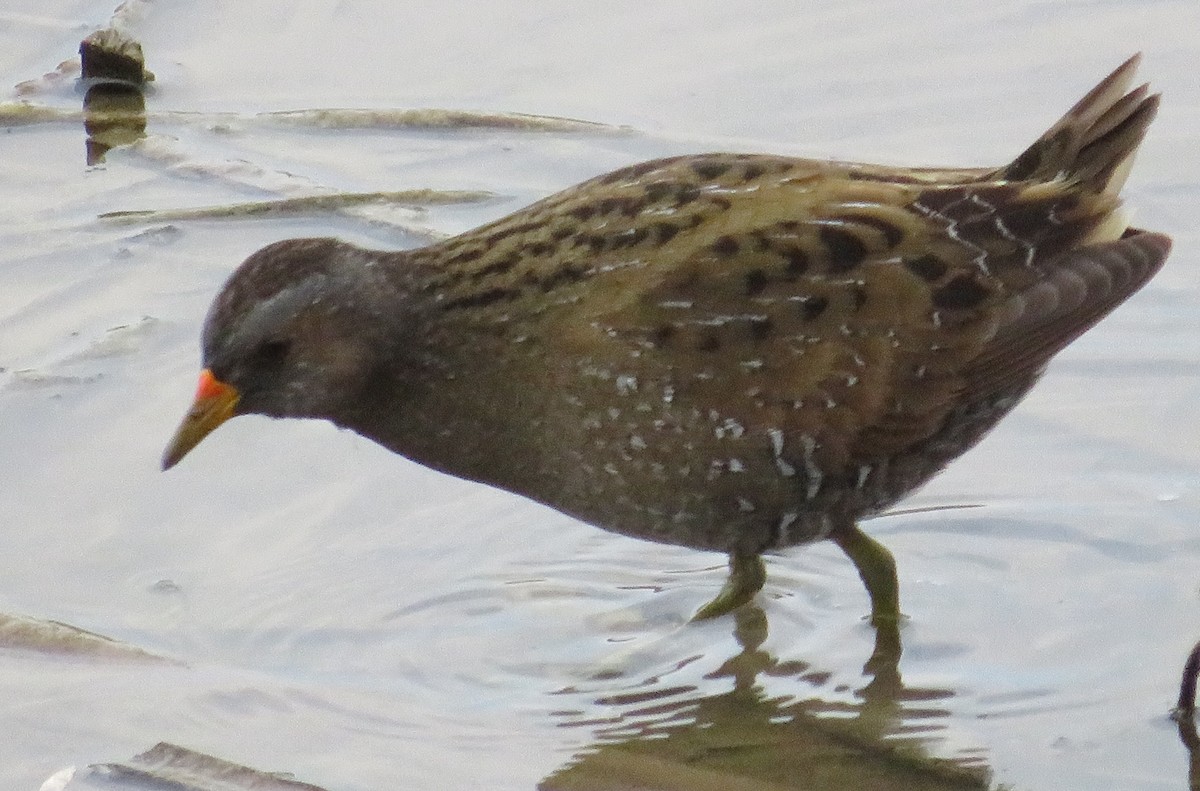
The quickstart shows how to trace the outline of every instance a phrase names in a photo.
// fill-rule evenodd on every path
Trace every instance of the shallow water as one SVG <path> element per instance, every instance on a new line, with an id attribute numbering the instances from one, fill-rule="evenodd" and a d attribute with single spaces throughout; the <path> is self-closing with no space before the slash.
<path id="1" fill-rule="evenodd" d="M 925 753 L 990 772 L 990 783 L 1025 789 L 1186 788 L 1188 759 L 1168 717 L 1184 655 L 1200 634 L 1200 377 L 1200 286 L 1196 286 L 1200 161 L 1200 8 L 1193 2 L 1001 2 L 809 3 L 623 2 L 588 8 L 543 2 L 469 3 L 300 2 L 282 22 L 275 3 L 136 3 L 132 25 L 158 78 L 147 100 L 149 138 L 89 169 L 77 121 L 0 129 L 0 612 L 59 620 L 182 662 L 162 665 L 0 647 L 0 788 L 32 789 L 61 768 L 123 760 L 163 740 L 333 789 L 614 788 L 652 763 L 680 787 L 701 787 L 700 770 L 799 788 L 817 764 L 786 764 L 842 726 L 854 766 L 911 737 Z M 1125 192 L 1140 224 L 1175 236 L 1174 255 L 1156 281 L 1060 357 L 1043 383 L 995 433 L 903 507 L 867 525 L 897 556 L 906 615 L 898 679 L 887 667 L 863 673 L 874 644 L 855 570 L 829 545 L 772 556 L 761 606 L 766 623 L 681 625 L 722 584 L 724 558 L 612 536 L 520 499 L 432 473 L 329 425 L 242 418 L 221 429 L 168 475 L 157 461 L 194 388 L 199 324 L 215 289 L 247 253 L 281 237 L 334 234 L 370 246 L 403 247 L 468 228 L 591 175 L 651 156 L 727 148 L 926 164 L 992 164 L 1011 158 L 1111 68 L 1137 49 L 1164 104 Z M 0 85 L 35 79 L 25 98 L 40 105 L 75 110 L 82 100 L 73 80 L 42 79 L 114 10 L 101 2 L 9 0 L 0 12 Z M 208 206 L 328 190 L 371 191 L 426 187 L 491 190 L 497 197 L 479 204 L 284 218 L 119 223 L 97 219 L 107 211 Z M 631 127 L 622 133 L 294 128 L 253 120 L 263 110 L 432 107 L 550 114 Z M 238 115 L 154 120 L 165 110 Z"/>

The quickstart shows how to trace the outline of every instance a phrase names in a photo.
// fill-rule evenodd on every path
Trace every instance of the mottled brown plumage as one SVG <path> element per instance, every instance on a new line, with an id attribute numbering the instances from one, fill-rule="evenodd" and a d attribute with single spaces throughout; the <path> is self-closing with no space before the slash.
<path id="1" fill-rule="evenodd" d="M 971 446 L 1026 394 L 1054 355 L 1144 284 L 1165 260 L 1169 239 L 1127 227 L 1116 195 L 1159 101 L 1143 87 L 1126 93 L 1137 58 L 1116 70 L 1013 163 L 998 169 L 913 169 L 746 154 L 709 154 L 645 162 L 592 179 L 476 230 L 426 248 L 400 252 L 366 251 L 333 239 L 288 240 L 256 252 L 235 272 L 211 308 L 203 338 L 206 375 L 194 409 L 163 460 L 169 467 L 228 415 L 244 413 L 326 418 L 433 468 L 514 491 L 604 528 L 638 537 L 729 553 L 733 559 L 732 587 L 703 614 L 726 612 L 761 586 L 760 552 L 828 537 L 837 540 L 861 568 L 880 619 L 895 618 L 894 571 L 886 551 L 859 532 L 855 522 L 898 501 Z"/>

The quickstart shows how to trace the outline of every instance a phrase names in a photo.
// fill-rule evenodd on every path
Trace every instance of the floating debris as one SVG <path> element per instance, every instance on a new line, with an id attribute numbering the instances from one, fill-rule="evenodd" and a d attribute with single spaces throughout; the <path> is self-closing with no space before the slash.
<path id="1" fill-rule="evenodd" d="M 139 42 L 119 28 L 108 27 L 88 35 L 80 44 L 81 72 L 87 88 L 83 104 L 86 133 L 86 162 L 90 166 L 102 163 L 107 152 L 116 147 L 132 144 L 145 135 L 146 124 L 144 84 L 155 76 L 145 69 L 143 50 Z"/>
<path id="2" fill-rule="evenodd" d="M 136 53 L 130 51 L 118 55 L 126 48 L 117 39 L 112 43 L 98 42 L 88 43 L 92 37 L 103 34 L 100 38 L 118 36 L 137 44 L 129 32 L 136 27 L 149 10 L 151 0 L 125 0 L 115 10 L 107 25 L 101 30 L 94 33 L 81 43 L 81 55 L 85 47 L 89 49 L 97 48 L 103 52 L 93 53 L 105 56 L 101 53 L 111 51 L 120 58 L 132 57 L 142 61 L 139 44 Z M 14 86 L 17 96 L 26 96 L 60 89 L 66 83 L 79 77 L 82 70 L 81 58 L 73 57 L 59 63 L 57 67 L 38 78 L 23 81 Z M 139 78 L 133 81 L 139 84 L 153 80 L 155 75 L 144 70 L 144 66 Z M 101 74 L 109 70 L 101 63 L 91 66 L 92 70 Z"/>
<path id="3" fill-rule="evenodd" d="M 0 649 L 33 651 L 63 656 L 175 664 L 180 664 L 174 660 L 155 654 L 133 645 L 125 643 L 57 621 L 37 619 L 25 616 L 0 613 Z"/>
<path id="4" fill-rule="evenodd" d="M 92 764 L 92 769 L 114 776 L 133 779 L 152 789 L 168 789 L 172 791 L 235 791 L 242 789 L 257 791 L 325 791 L 321 787 L 295 780 L 285 774 L 264 772 L 165 742 L 160 742 L 151 749 L 132 758 L 126 763 Z"/>
<path id="5" fill-rule="evenodd" d="M 85 38 L 80 45 L 80 55 L 82 79 L 89 80 L 119 81 L 134 86 L 139 86 L 154 79 L 154 74 L 145 70 L 145 62 L 141 44 L 126 32 L 110 27 L 96 31 Z"/>

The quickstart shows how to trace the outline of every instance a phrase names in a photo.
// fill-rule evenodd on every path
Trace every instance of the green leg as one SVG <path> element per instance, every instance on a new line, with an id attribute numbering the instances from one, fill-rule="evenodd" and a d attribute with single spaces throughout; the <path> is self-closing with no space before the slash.
<path id="1" fill-rule="evenodd" d="M 745 555 L 736 553 L 730 555 L 729 561 L 730 573 L 724 585 L 716 597 L 697 612 L 693 617 L 693 621 L 704 620 L 725 615 L 751 600 L 764 585 L 766 577 L 766 569 L 761 557 L 757 555 Z"/>
<path id="2" fill-rule="evenodd" d="M 895 562 L 892 555 L 884 546 L 868 536 L 854 524 L 850 523 L 835 530 L 830 537 L 854 563 L 867 589 L 872 603 L 871 622 L 877 626 L 890 626 L 898 624 L 900 619 L 898 583 Z"/>

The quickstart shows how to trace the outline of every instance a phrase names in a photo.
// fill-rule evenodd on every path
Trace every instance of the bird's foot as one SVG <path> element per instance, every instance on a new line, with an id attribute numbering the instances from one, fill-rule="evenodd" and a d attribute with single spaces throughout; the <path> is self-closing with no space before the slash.
<path id="1" fill-rule="evenodd" d="M 764 585 L 766 577 L 766 569 L 761 557 L 757 555 L 731 554 L 729 561 L 730 573 L 724 585 L 715 598 L 699 609 L 693 617 L 692 621 L 706 620 L 727 614 L 750 601 Z"/>

